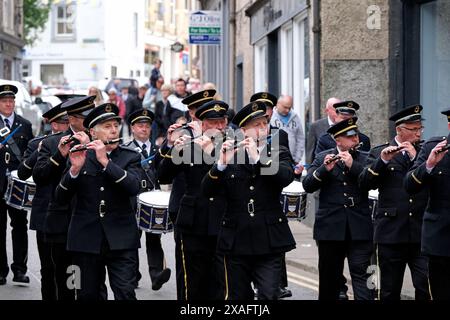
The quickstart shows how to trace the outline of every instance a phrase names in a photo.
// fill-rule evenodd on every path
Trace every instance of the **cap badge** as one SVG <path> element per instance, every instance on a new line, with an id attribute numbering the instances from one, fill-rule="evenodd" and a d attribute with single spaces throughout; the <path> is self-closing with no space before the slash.
<path id="1" fill-rule="evenodd" d="M 209 93 L 210 92 L 206 91 L 203 93 L 203 97 L 205 98 L 209 97 Z"/>
<path id="2" fill-rule="evenodd" d="M 347 107 L 352 108 L 353 107 L 353 103 L 351 102 L 350 101 L 347 105 Z"/>
<path id="3" fill-rule="evenodd" d="M 420 111 L 420 107 L 418 106 L 416 106 L 414 111 L 415 113 L 419 113 Z"/>
<path id="4" fill-rule="evenodd" d="M 215 112 L 219 112 L 221 109 L 220 105 L 216 104 L 213 109 Z"/>
<path id="5" fill-rule="evenodd" d="M 112 106 L 109 104 L 107 104 L 105 108 L 106 113 L 107 112 L 111 112 L 112 110 Z"/>
<path id="6" fill-rule="evenodd" d="M 7 84 L 4 88 L 5 91 L 10 91 L 10 86 L 8 85 Z"/>
<path id="7" fill-rule="evenodd" d="M 353 125 L 354 121 L 353 123 L 353 119 L 349 119 L 348 123 L 349 125 Z"/>
<path id="8" fill-rule="evenodd" d="M 147 116 L 148 115 L 148 111 L 146 110 L 145 109 L 142 113 L 143 116 Z"/>
<path id="9" fill-rule="evenodd" d="M 252 106 L 252 111 L 257 111 L 258 109 L 258 105 L 255 103 L 253 103 Z"/>
<path id="10" fill-rule="evenodd" d="M 267 99 L 267 93 L 264 93 L 260 96 L 264 99 Z"/>

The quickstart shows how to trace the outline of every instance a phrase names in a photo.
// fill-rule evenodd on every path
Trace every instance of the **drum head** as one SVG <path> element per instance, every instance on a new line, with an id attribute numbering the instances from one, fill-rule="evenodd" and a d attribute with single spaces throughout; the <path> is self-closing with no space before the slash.
<path id="1" fill-rule="evenodd" d="M 19 180 L 18 174 L 18 170 L 14 170 L 10 172 L 11 176 L 14 180 L 15 180 L 24 181 L 20 179 Z M 26 181 L 28 185 L 29 184 L 34 185 L 34 181 L 32 177 L 33 176 L 29 177 Z"/>
<path id="2" fill-rule="evenodd" d="M 165 191 L 155 190 L 156 191 L 145 192 L 140 194 L 138 197 L 139 202 L 141 202 L 152 206 L 163 207 L 168 207 L 169 203 L 170 196 L 170 192 Z"/>
<path id="3" fill-rule="evenodd" d="M 305 193 L 305 191 L 303 187 L 301 182 L 297 181 L 294 181 L 291 183 L 283 189 L 282 193 L 285 194 L 295 194 L 299 195 L 300 194 Z"/>

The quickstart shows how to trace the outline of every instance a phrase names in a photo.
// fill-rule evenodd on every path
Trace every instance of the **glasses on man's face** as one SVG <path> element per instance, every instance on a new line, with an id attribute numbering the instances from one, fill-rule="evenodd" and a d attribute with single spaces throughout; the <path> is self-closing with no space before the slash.
<path id="1" fill-rule="evenodd" d="M 411 128 L 403 127 L 404 126 L 400 127 L 400 128 L 408 130 L 408 131 L 417 133 L 418 132 L 423 132 L 424 130 L 424 126 L 423 126 L 416 128 Z"/>

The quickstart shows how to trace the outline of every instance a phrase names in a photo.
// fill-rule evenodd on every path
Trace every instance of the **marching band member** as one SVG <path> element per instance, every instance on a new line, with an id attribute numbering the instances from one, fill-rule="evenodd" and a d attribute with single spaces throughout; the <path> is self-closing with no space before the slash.
<path id="1" fill-rule="evenodd" d="M 156 172 L 155 159 L 158 154 L 158 147 L 150 143 L 151 131 L 151 126 L 155 116 L 152 111 L 145 109 L 138 109 L 129 115 L 128 120 L 132 133 L 134 139 L 124 145 L 130 148 L 134 149 L 141 154 L 142 176 L 140 193 L 150 191 L 155 189 L 159 189 Z M 165 268 L 165 264 L 164 252 L 161 245 L 161 235 L 149 232 L 145 232 L 146 242 L 146 251 L 150 277 L 152 282 L 152 290 L 158 290 L 169 280 L 171 273 L 171 269 Z M 137 282 L 142 278 L 138 268 L 137 273 Z M 137 264 L 139 268 L 139 258 Z"/>
<path id="2" fill-rule="evenodd" d="M 58 202 L 55 198 L 55 190 L 61 179 L 63 173 L 66 167 L 69 151 L 72 146 L 77 143 L 86 143 L 91 140 L 86 133 L 83 125 L 83 121 L 94 105 L 95 96 L 83 96 L 73 98 L 66 101 L 61 105 L 61 110 L 67 112 L 69 121 L 69 127 L 67 131 L 56 134 L 44 139 L 38 154 L 38 158 L 33 170 L 33 178 L 37 189 L 47 189 L 51 190 L 49 204 L 43 221 L 44 241 L 47 245 L 50 252 L 54 270 L 54 282 L 57 288 L 56 293 L 56 300 L 73 300 L 76 293 L 67 286 L 67 269 L 72 263 L 71 255 L 66 251 L 67 237 L 67 232 L 69 224 L 71 212 L 71 203 L 65 202 Z"/>
<path id="3" fill-rule="evenodd" d="M 132 149 L 118 145 L 121 119 L 119 115 L 119 109 L 115 104 L 107 103 L 94 108 L 83 121 L 84 127 L 89 128 L 93 141 L 81 146 L 76 146 L 69 152 L 70 164 L 56 189 L 55 196 L 60 203 L 69 202 L 75 197 L 76 201 L 72 211 L 67 238 L 67 248 L 73 255 L 73 263 L 80 268 L 80 272 L 74 274 L 82 287 L 76 288 L 78 300 L 97 300 L 101 298 L 101 292 L 105 279 L 105 267 L 108 272 L 110 286 L 116 300 L 134 300 L 137 263 L 137 250 L 139 246 L 139 236 L 136 224 L 136 218 L 129 198 L 138 195 L 140 184 L 140 155 Z"/>
<path id="4" fill-rule="evenodd" d="M 218 162 L 204 177 L 202 184 L 203 193 L 208 197 L 215 196 L 224 189 L 228 208 L 221 220 L 217 249 L 224 256 L 226 292 L 225 299 L 238 300 L 254 300 L 254 294 L 251 285 L 252 281 L 257 291 L 258 300 L 276 300 L 279 296 L 279 291 L 283 254 L 295 248 L 295 241 L 290 230 L 286 216 L 283 214 L 279 198 L 283 188 L 294 180 L 291 157 L 287 148 L 267 142 L 269 129 L 266 113 L 266 105 L 260 101 L 255 101 L 242 108 L 233 119 L 233 123 L 241 128 L 245 139 L 238 144 L 238 148 L 233 147 L 234 141 L 229 139 L 223 144 Z M 279 167 L 273 172 L 267 173 L 263 171 L 276 163 Z M 266 142 L 258 145 L 257 140 Z M 239 159 L 246 160 L 240 164 Z"/>
<path id="5" fill-rule="evenodd" d="M 221 257 L 216 254 L 216 244 L 219 221 L 225 207 L 225 202 L 221 197 L 207 198 L 201 194 L 201 180 L 213 164 L 205 162 L 206 158 L 215 157 L 215 146 L 212 137 L 217 134 L 222 135 L 226 125 L 226 112 L 229 106 L 224 102 L 209 99 L 209 93 L 207 102 L 196 108 L 195 117 L 201 120 L 203 135 L 194 137 L 184 135 L 173 142 L 174 146 L 161 162 L 158 173 L 160 183 L 170 183 L 174 177 L 183 171 L 185 179 L 185 192 L 181 199 L 176 225 L 176 229 L 180 237 L 182 260 L 182 275 L 183 283 L 181 299 L 186 300 L 216 299 L 223 296 L 223 290 L 221 282 L 223 280 Z M 169 134 L 169 141 L 173 138 Z M 182 153 L 184 158 L 179 159 Z"/>
<path id="6" fill-rule="evenodd" d="M 32 127 L 30 122 L 14 112 L 15 108 L 15 96 L 19 89 L 13 85 L 0 85 L 0 129 L 5 128 L 11 133 L 3 137 L 0 146 L 0 188 L 1 192 L 0 203 L 0 285 L 5 285 L 9 270 L 6 247 L 7 216 L 10 215 L 12 231 L 13 262 L 10 267 L 13 273 L 13 283 L 20 285 L 29 285 L 29 278 L 26 274 L 27 270 L 28 241 L 27 230 L 27 215 L 25 211 L 16 209 L 6 204 L 6 202 L 3 196 L 6 190 L 7 184 L 7 173 L 17 169 L 22 159 L 23 154 L 27 147 L 28 141 L 33 138 Z M 9 141 L 5 140 L 9 136 Z"/>
<path id="7" fill-rule="evenodd" d="M 404 181 L 406 189 L 410 194 L 416 194 L 424 190 L 429 191 L 429 196 L 423 219 L 421 246 L 422 253 L 428 256 L 429 281 L 431 292 L 431 296 L 433 300 L 450 300 L 450 276 L 448 271 L 450 270 L 450 233 L 448 232 L 450 225 L 449 192 L 450 158 L 447 154 L 450 134 L 446 137 L 434 137 L 425 142 L 421 149 L 417 159 L 411 169 L 408 173 Z M 450 109 L 442 112 L 448 119 L 448 127 L 450 131 Z"/>
<path id="8" fill-rule="evenodd" d="M 357 120 L 356 116 L 337 123 L 327 130 L 336 142 L 336 148 L 324 151 L 317 155 L 303 182 L 304 191 L 312 193 L 320 189 L 319 207 L 315 217 L 313 236 L 317 242 L 319 257 L 319 300 L 339 300 L 340 280 L 342 275 L 345 257 L 347 256 L 355 299 L 360 300 L 370 300 L 372 295 L 367 285 L 369 275 L 367 271 L 372 253 L 373 228 L 368 204 L 368 191 L 358 187 L 358 178 L 364 167 L 367 155 L 355 149 L 359 142 Z"/>
<path id="9" fill-rule="evenodd" d="M 421 140 L 422 128 L 421 105 L 415 105 L 406 108 L 391 116 L 390 120 L 395 122 L 396 130 L 396 136 L 389 143 L 373 148 L 367 158 L 366 167 L 360 175 L 360 185 L 365 189 L 378 189 L 379 195 L 377 206 L 377 210 L 374 214 L 374 240 L 376 253 L 380 274 L 380 287 L 378 291 L 378 299 L 389 300 L 400 300 L 405 269 L 407 264 L 411 271 L 412 281 L 415 288 L 415 300 L 430 300 L 428 281 L 428 260 L 421 252 L 421 234 L 423 214 L 428 200 L 427 190 L 423 190 L 418 194 L 410 196 L 403 187 L 403 181 L 408 171 L 413 165 L 420 147 L 416 144 Z"/>
<path id="10" fill-rule="evenodd" d="M 355 116 L 357 111 L 361 107 L 356 102 L 352 101 L 343 101 L 334 104 L 333 106 L 336 110 L 336 114 L 335 123 L 348 119 Z M 315 157 L 320 153 L 326 150 L 332 149 L 336 146 L 336 142 L 328 132 L 320 136 L 317 142 L 315 149 Z M 358 131 L 358 136 L 361 143 L 361 151 L 369 152 L 371 147 L 369 137 L 362 133 Z"/>
<path id="11" fill-rule="evenodd" d="M 48 184 L 44 185 L 37 183 L 32 203 L 30 218 L 30 230 L 36 230 L 36 239 L 41 267 L 40 271 L 41 275 L 41 289 L 42 299 L 46 301 L 52 301 L 57 300 L 57 288 L 55 280 L 55 270 L 51 255 L 51 248 L 45 240 L 44 231 L 44 220 L 51 197 L 52 191 L 52 186 Z M 61 103 L 42 115 L 50 124 L 52 129 L 52 135 L 46 137 L 46 135 L 30 140 L 27 149 L 24 154 L 24 158 L 18 169 L 18 177 L 22 180 L 28 179 L 32 174 L 33 169 L 37 161 L 39 150 L 43 140 L 55 134 L 66 131 L 69 126 L 67 112 L 61 109 Z"/>
<path id="12" fill-rule="evenodd" d="M 191 138 L 198 135 L 201 131 L 199 119 L 195 118 L 195 113 L 198 107 L 205 103 L 213 100 L 216 93 L 216 90 L 203 90 L 189 96 L 182 100 L 182 103 L 187 106 L 189 113 L 189 117 L 193 120 L 188 123 L 183 122 L 175 123 L 168 128 L 167 134 L 167 138 L 161 146 L 159 152 L 161 157 L 166 157 L 166 155 L 177 139 L 187 133 Z M 173 223 L 174 230 L 175 250 L 175 264 L 176 276 L 177 298 L 179 300 L 183 300 L 185 296 L 183 271 L 182 262 L 181 241 L 177 227 L 176 222 L 182 196 L 185 192 L 185 177 L 183 172 L 179 172 L 173 179 L 168 208 L 170 218 Z"/>

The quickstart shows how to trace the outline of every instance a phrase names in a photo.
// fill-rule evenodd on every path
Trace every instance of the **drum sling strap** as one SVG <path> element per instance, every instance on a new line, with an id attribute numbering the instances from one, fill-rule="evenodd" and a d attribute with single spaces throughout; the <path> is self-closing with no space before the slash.
<path id="1" fill-rule="evenodd" d="M 19 148 L 14 139 L 14 137 L 11 137 L 6 143 L 19 162 L 22 162 L 22 157 Z M 4 128 L 5 126 L 4 122 L 2 119 L 0 122 L 0 129 Z"/>

